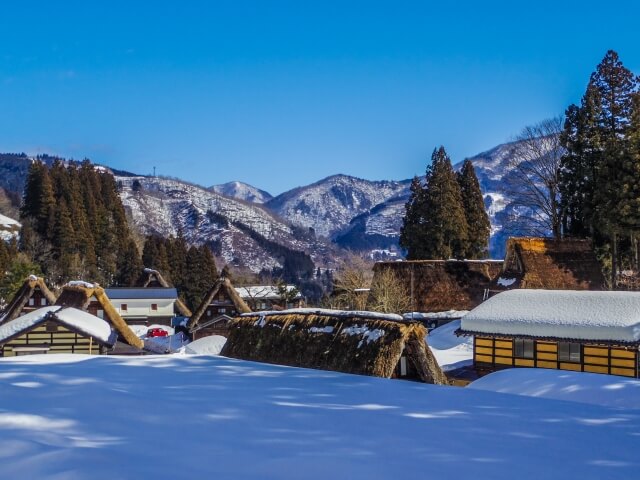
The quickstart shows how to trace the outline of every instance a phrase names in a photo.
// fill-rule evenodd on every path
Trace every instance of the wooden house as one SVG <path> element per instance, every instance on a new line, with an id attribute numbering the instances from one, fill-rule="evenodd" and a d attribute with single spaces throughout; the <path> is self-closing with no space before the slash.
<path id="1" fill-rule="evenodd" d="M 537 290 L 517 289 L 500 293 L 490 298 L 461 319 L 461 327 L 456 334 L 474 337 L 474 365 L 480 374 L 503 368 L 518 367 L 532 367 L 558 369 L 638 377 L 638 350 L 640 343 L 640 292 L 556 290 Z"/>
<path id="2" fill-rule="evenodd" d="M 59 306 L 46 306 L 13 319 L 0 325 L 0 357 L 4 357 L 35 354 L 56 353 L 104 354 L 116 344 L 117 334 L 106 321 L 88 313 L 72 308 L 67 308 Z"/>
<path id="3" fill-rule="evenodd" d="M 285 305 L 283 298 L 276 285 L 255 285 L 251 286 L 236 287 L 235 289 L 239 296 L 248 304 L 252 311 L 281 310 L 302 307 L 304 302 L 303 296 L 297 289 L 295 285 L 285 285 L 287 296 L 291 297 L 287 301 Z"/>
<path id="4" fill-rule="evenodd" d="M 248 313 L 234 319 L 229 326 L 229 337 L 220 355 L 241 359 L 284 365 L 390 378 L 402 378 L 438 384 L 448 384 L 447 380 L 426 343 L 426 330 L 420 322 L 405 321 L 398 315 L 359 311 L 348 311 L 308 309 Z"/>
<path id="5" fill-rule="evenodd" d="M 55 304 L 56 299 L 55 295 L 49 290 L 42 278 L 31 275 L 26 280 L 8 304 L 3 314 L 0 318 L 0 324 L 8 322 L 20 316 L 31 312 L 40 308 Z"/>
<path id="6" fill-rule="evenodd" d="M 106 294 L 104 289 L 98 285 L 80 281 L 70 282 L 64 286 L 60 295 L 56 301 L 55 305 L 66 307 L 72 307 L 89 313 L 107 321 L 118 334 L 118 342 L 115 349 L 117 353 L 123 354 L 132 353 L 141 353 L 145 343 L 135 334 L 116 310 Z"/>
<path id="7" fill-rule="evenodd" d="M 214 284 L 187 323 L 187 328 L 193 340 L 212 335 L 228 336 L 228 326 L 233 317 L 239 314 L 251 312 L 250 308 L 238 294 L 228 278 L 221 277 Z"/>
<path id="8" fill-rule="evenodd" d="M 503 262 L 499 260 L 420 260 L 422 261 L 378 262 L 374 265 L 374 277 L 372 283 L 376 283 L 376 277 L 389 268 L 403 284 L 405 291 L 411 300 L 411 309 L 414 319 L 421 320 L 431 329 L 456 318 L 451 314 L 456 312 L 465 313 L 480 304 L 487 296 L 489 287 L 502 271 Z M 396 312 L 406 314 L 410 317 L 412 313 L 405 312 Z"/>
<path id="9" fill-rule="evenodd" d="M 580 290 L 604 290 L 605 282 L 600 265 L 594 252 L 590 241 L 581 239 L 565 239 L 557 240 L 550 238 L 526 238 L 508 238 L 503 271 L 496 279 L 491 286 L 491 293 L 518 288 L 531 289 Z"/>
<path id="10" fill-rule="evenodd" d="M 144 268 L 141 275 L 136 283 L 136 287 L 147 288 L 172 288 L 175 287 L 165 279 L 158 270 L 148 268 Z M 174 311 L 175 315 L 187 318 L 192 317 L 192 312 L 177 295 L 174 304 Z"/>
<path id="11" fill-rule="evenodd" d="M 178 298 L 177 289 L 170 287 L 148 287 L 144 288 L 136 287 L 119 287 L 115 288 L 106 288 L 105 292 L 112 304 L 114 308 L 129 325 L 150 325 L 154 324 L 171 326 L 172 322 L 175 317 L 175 305 Z"/>

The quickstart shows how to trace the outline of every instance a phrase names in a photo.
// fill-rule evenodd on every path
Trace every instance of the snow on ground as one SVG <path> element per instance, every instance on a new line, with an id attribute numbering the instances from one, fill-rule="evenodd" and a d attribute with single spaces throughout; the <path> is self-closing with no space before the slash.
<path id="1" fill-rule="evenodd" d="M 185 346 L 184 353 L 194 355 L 219 355 L 226 342 L 226 337 L 218 335 L 212 335 L 194 341 Z"/>
<path id="2" fill-rule="evenodd" d="M 427 337 L 427 342 L 443 371 L 449 371 L 473 364 L 473 337 L 457 337 L 454 333 L 460 326 L 460 320 L 455 320 L 431 331 Z"/>
<path id="3" fill-rule="evenodd" d="M 519 368 L 517 369 L 508 369 L 492 373 L 473 382 L 467 388 L 477 389 L 512 394 L 555 399 L 610 406 L 640 409 L 640 380 L 609 375 L 541 369 Z"/>
<path id="4" fill-rule="evenodd" d="M 4 478 L 127 479 L 226 478 L 243 479 L 390 479 L 394 478 L 467 479 L 513 479 L 515 471 L 522 480 L 545 478 L 616 479 L 638 478 L 640 438 L 640 411 L 576 403 L 474 390 L 253 363 L 212 356 L 102 357 L 51 355 L 34 358 L 0 359 L 0 453 Z"/>

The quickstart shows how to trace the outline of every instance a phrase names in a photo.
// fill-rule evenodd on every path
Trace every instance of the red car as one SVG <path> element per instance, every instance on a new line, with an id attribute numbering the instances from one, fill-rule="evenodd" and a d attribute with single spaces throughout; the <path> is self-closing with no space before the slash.
<path id="1" fill-rule="evenodd" d="M 152 328 L 147 331 L 147 334 L 146 334 L 148 338 L 153 337 L 164 337 L 168 336 L 168 332 L 165 330 L 161 328 Z"/>

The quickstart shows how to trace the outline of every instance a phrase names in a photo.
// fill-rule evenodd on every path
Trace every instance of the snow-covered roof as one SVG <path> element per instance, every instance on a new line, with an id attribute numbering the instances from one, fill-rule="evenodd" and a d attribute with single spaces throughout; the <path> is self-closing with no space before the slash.
<path id="1" fill-rule="evenodd" d="M 280 299 L 281 295 L 278 291 L 278 287 L 273 285 L 259 285 L 255 286 L 235 287 L 236 292 L 244 299 Z M 293 285 L 286 285 L 286 292 L 291 292 L 297 288 Z M 303 297 L 298 291 L 295 297 L 297 299 Z"/>
<path id="2" fill-rule="evenodd" d="M 640 342 L 640 292 L 584 291 L 558 290 L 537 290 L 518 289 L 500 293 L 478 306 L 461 319 L 461 333 L 484 333 L 488 334 L 538 337 L 635 343 Z"/>
<path id="3" fill-rule="evenodd" d="M 98 284 L 95 284 L 80 280 L 76 280 L 74 281 L 70 281 L 64 286 L 75 287 L 83 287 L 89 289 L 96 288 L 94 287 Z"/>
<path id="4" fill-rule="evenodd" d="M 446 310 L 448 311 L 434 312 L 409 312 L 402 315 L 405 320 L 419 320 L 450 319 L 459 319 L 465 315 L 470 311 L 466 310 Z"/>
<path id="5" fill-rule="evenodd" d="M 351 318 L 358 317 L 363 318 L 401 322 L 404 321 L 403 316 L 396 314 L 386 314 L 377 312 L 365 311 L 353 311 L 313 308 L 296 308 L 278 311 L 265 311 L 245 313 L 241 315 L 242 317 L 257 316 L 265 317 L 266 316 L 299 314 L 306 315 L 320 315 L 336 317 Z"/>
<path id="6" fill-rule="evenodd" d="M 95 338 L 107 344 L 112 345 L 115 343 L 117 335 L 108 322 L 96 316 L 78 309 L 69 307 L 55 312 L 54 316 L 58 321 L 66 326 Z"/>
<path id="7" fill-rule="evenodd" d="M 81 332 L 102 342 L 109 345 L 113 345 L 116 340 L 116 335 L 107 322 L 93 315 L 74 308 L 66 308 L 59 306 L 47 306 L 33 311 L 25 315 L 19 317 L 0 326 L 0 342 L 10 338 L 41 323 L 48 317 L 52 318 L 70 329 Z"/>

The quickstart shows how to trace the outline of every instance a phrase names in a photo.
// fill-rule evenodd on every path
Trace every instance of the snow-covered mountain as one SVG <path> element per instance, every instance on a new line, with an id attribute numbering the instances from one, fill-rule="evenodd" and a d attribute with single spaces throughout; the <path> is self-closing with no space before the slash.
<path id="1" fill-rule="evenodd" d="M 122 201 L 134 224 L 145 234 L 157 234 L 162 236 L 177 235 L 181 231 L 189 243 L 210 245 L 215 253 L 231 265 L 245 267 L 255 272 L 281 266 L 281 249 L 301 251 L 310 255 L 316 265 L 329 267 L 335 260 L 334 247 L 324 240 L 319 240 L 309 231 L 291 225 L 261 206 L 224 196 L 205 188 L 174 179 L 137 176 L 116 176 Z"/>
<path id="2" fill-rule="evenodd" d="M 259 204 L 263 204 L 273 198 L 272 195 L 265 191 L 243 182 L 237 181 L 233 181 L 227 183 L 211 186 L 210 190 L 225 196 Z"/>
<path id="3" fill-rule="evenodd" d="M 354 217 L 369 212 L 375 207 L 390 199 L 402 194 L 408 189 L 410 181 L 370 181 L 345 175 L 334 175 L 307 186 L 297 188 L 282 194 L 267 202 L 266 206 L 295 225 L 311 228 L 320 236 L 331 238 L 346 228 Z"/>

